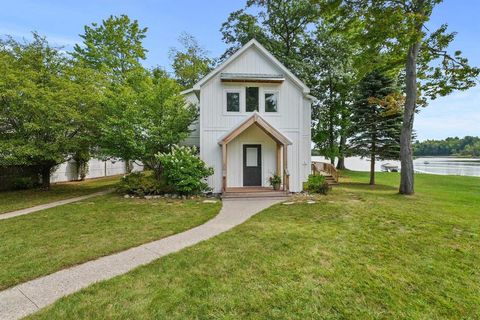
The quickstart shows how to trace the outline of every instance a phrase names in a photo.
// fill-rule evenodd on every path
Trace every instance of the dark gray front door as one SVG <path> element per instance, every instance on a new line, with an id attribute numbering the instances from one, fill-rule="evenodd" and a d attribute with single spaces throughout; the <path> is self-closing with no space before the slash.
<path id="1" fill-rule="evenodd" d="M 262 186 L 262 181 L 261 154 L 261 145 L 243 145 L 243 186 Z"/>

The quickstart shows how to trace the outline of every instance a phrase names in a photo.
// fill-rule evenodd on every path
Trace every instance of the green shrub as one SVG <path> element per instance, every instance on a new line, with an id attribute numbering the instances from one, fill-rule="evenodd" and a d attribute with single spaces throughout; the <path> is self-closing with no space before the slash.
<path id="1" fill-rule="evenodd" d="M 306 185 L 306 190 L 309 192 L 313 193 L 317 193 L 326 195 L 330 190 L 330 186 L 323 175 L 309 175 Z"/>
<path id="2" fill-rule="evenodd" d="M 213 168 L 208 168 L 204 162 L 198 157 L 197 150 L 195 147 L 179 146 L 173 146 L 170 153 L 159 153 L 156 157 L 160 163 L 162 168 L 162 174 L 168 185 L 174 189 L 178 194 L 187 195 L 196 194 L 210 190 L 205 180 L 209 176 L 213 174 Z"/>
<path id="3" fill-rule="evenodd" d="M 31 177 L 19 177 L 15 179 L 12 184 L 13 189 L 17 190 L 21 190 L 30 189 L 34 187 L 35 187 L 35 183 L 32 179 Z"/>
<path id="4" fill-rule="evenodd" d="M 141 173 L 137 171 L 136 173 L 132 173 L 122 178 L 120 182 L 116 187 L 117 191 L 123 193 L 137 196 L 154 195 L 160 195 L 174 192 L 174 190 L 168 186 L 164 179 L 157 180 L 155 176 L 148 172 Z"/>
<path id="5" fill-rule="evenodd" d="M 272 187 L 276 190 L 278 190 L 281 184 L 282 179 L 279 175 L 275 174 L 270 177 L 269 178 L 269 182 Z"/>

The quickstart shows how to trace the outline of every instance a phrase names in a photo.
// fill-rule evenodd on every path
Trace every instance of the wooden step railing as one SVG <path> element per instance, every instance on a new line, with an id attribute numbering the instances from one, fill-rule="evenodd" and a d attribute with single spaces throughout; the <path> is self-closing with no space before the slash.
<path id="1" fill-rule="evenodd" d="M 312 173 L 315 174 L 321 174 L 321 172 L 323 172 L 333 177 L 336 183 L 337 182 L 338 184 L 339 178 L 339 173 L 335 167 L 335 166 L 329 163 L 322 162 L 312 161 Z"/>

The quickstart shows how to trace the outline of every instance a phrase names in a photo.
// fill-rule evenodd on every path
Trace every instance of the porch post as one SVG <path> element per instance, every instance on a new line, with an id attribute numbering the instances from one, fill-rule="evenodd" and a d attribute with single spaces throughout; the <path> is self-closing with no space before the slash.
<path id="1" fill-rule="evenodd" d="M 283 148 L 283 175 L 284 187 L 284 191 L 289 191 L 289 180 L 288 165 L 287 161 L 288 157 L 287 150 L 288 152 L 288 145 L 284 145 Z"/>
<path id="2" fill-rule="evenodd" d="M 227 145 L 228 144 L 224 143 L 222 145 L 222 192 L 224 193 L 226 192 L 227 184 Z"/>
<path id="3" fill-rule="evenodd" d="M 281 158 L 282 160 L 282 145 L 279 143 L 277 143 L 277 147 L 276 162 L 276 174 L 281 177 L 282 175 Z"/>

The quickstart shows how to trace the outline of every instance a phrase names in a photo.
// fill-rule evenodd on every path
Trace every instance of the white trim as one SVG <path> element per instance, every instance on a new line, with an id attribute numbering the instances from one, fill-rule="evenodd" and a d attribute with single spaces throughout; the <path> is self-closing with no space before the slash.
<path id="1" fill-rule="evenodd" d="M 296 84 L 300 87 L 305 95 L 309 94 L 310 90 L 306 85 L 287 68 L 259 43 L 256 39 L 252 39 L 242 47 L 233 54 L 226 60 L 220 65 L 203 78 L 193 86 L 193 90 L 200 90 L 200 87 L 208 81 L 226 67 L 244 52 L 251 47 L 254 46 L 266 57 L 274 63 L 278 67 Z"/>
<path id="2" fill-rule="evenodd" d="M 267 89 L 263 89 L 262 96 L 262 110 L 263 114 L 271 116 L 279 116 L 281 112 L 280 107 L 280 102 L 279 104 L 280 98 L 280 91 L 278 90 Z M 277 100 L 277 110 L 274 112 L 267 112 L 266 109 L 266 103 L 265 95 L 267 94 L 273 94 L 276 96 Z"/>

